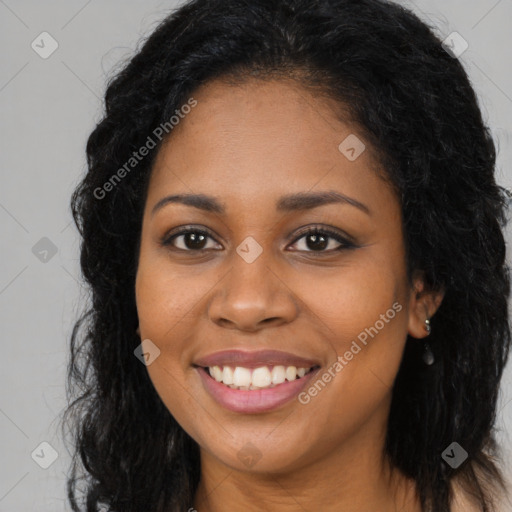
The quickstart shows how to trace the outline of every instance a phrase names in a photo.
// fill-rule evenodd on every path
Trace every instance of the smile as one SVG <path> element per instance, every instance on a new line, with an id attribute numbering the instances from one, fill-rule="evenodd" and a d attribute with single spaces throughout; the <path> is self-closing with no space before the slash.
<path id="1" fill-rule="evenodd" d="M 200 377 L 204 388 L 207 393 L 217 404 L 230 411 L 247 414 L 267 412 L 278 408 L 294 399 L 307 385 L 320 368 L 320 361 L 284 352 L 273 350 L 247 351 L 237 350 L 228 350 L 211 354 L 194 361 L 194 366 Z"/>

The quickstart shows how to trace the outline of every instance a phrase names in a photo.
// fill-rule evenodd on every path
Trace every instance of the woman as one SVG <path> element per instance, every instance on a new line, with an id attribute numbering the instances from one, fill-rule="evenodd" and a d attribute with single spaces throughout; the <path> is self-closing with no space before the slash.
<path id="1" fill-rule="evenodd" d="M 507 311 L 509 280 L 502 229 L 505 223 L 505 192 L 494 182 L 495 148 L 462 65 L 414 14 L 395 4 L 377 0 L 193 0 L 165 19 L 106 90 L 106 113 L 87 141 L 88 172 L 72 197 L 73 214 L 82 237 L 81 266 L 92 292 L 92 305 L 74 327 L 69 375 L 76 401 L 69 408 L 76 452 L 67 490 L 73 510 L 152 511 L 370 511 L 439 512 L 496 510 L 505 487 L 492 434 L 499 386 L 511 339 Z M 79 503 L 77 483 L 81 475 L 86 479 L 85 504 Z"/>

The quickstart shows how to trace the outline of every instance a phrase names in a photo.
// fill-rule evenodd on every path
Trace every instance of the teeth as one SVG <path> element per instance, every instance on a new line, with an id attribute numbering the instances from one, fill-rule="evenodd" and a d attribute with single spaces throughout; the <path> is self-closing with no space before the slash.
<path id="1" fill-rule="evenodd" d="M 223 369 L 221 378 L 216 379 L 217 381 L 222 382 L 227 385 L 232 385 L 234 381 L 233 380 L 233 369 L 227 366 L 223 368 Z"/>
<path id="2" fill-rule="evenodd" d="M 243 367 L 236 367 L 233 374 L 233 385 L 240 387 L 249 387 L 251 383 L 251 370 Z"/>
<path id="3" fill-rule="evenodd" d="M 292 381 L 296 379 L 297 375 L 297 368 L 293 366 L 290 366 L 286 368 L 286 373 L 285 371 L 286 378 L 288 381 Z"/>
<path id="4" fill-rule="evenodd" d="M 252 373 L 252 385 L 255 387 L 262 388 L 270 386 L 272 382 L 271 374 L 267 366 L 254 369 Z"/>
<path id="5" fill-rule="evenodd" d="M 283 366 L 274 366 L 271 374 L 272 382 L 275 384 L 280 384 L 284 382 L 286 378 L 286 374 L 285 367 Z"/>
<path id="6" fill-rule="evenodd" d="M 292 381 L 305 376 L 309 372 L 311 368 L 298 368 L 294 366 L 274 366 L 271 371 L 267 366 L 251 369 L 243 367 L 237 367 L 233 368 L 228 366 L 221 367 L 219 365 L 208 368 L 210 374 L 217 382 L 221 382 L 233 389 L 250 390 L 269 388 L 275 387 L 275 385 L 281 384 L 286 381 Z"/>
<path id="7" fill-rule="evenodd" d="M 219 366 L 215 366 L 210 370 L 213 370 L 213 377 L 218 381 L 222 380 L 223 376 L 223 372 L 220 368 Z"/>

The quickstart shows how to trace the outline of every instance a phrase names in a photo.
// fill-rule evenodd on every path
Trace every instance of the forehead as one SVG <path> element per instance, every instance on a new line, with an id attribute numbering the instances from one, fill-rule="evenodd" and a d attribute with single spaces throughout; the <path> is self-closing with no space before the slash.
<path id="1" fill-rule="evenodd" d="M 205 193 L 224 198 L 227 205 L 232 201 L 243 202 L 276 199 L 286 193 L 320 190 L 335 190 L 358 199 L 364 197 L 374 203 L 389 201 L 393 195 L 377 173 L 379 163 L 373 151 L 356 125 L 341 121 L 338 115 L 340 108 L 334 100 L 316 96 L 310 91 L 291 81 L 274 80 L 270 81 L 252 80 L 240 85 L 231 85 L 219 80 L 205 84 L 191 95 L 198 103 L 180 122 L 160 150 L 155 162 L 148 192 L 148 200 L 155 200 L 167 193 Z"/>

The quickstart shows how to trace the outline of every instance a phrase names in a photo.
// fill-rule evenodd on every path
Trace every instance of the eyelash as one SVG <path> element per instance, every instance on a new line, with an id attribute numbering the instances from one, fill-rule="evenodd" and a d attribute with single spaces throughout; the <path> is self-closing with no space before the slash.
<path id="1" fill-rule="evenodd" d="M 342 244 L 338 248 L 329 250 L 313 251 L 314 250 L 300 251 L 297 252 L 303 252 L 321 254 L 330 254 L 334 252 L 355 248 L 355 244 L 335 231 L 328 228 L 319 227 L 315 227 L 309 228 L 299 233 L 292 243 L 293 245 L 303 238 L 309 235 L 327 235 L 327 238 L 331 238 Z M 201 253 L 210 249 L 179 249 L 173 246 L 173 241 L 180 236 L 193 233 L 209 237 L 214 240 L 216 240 L 211 233 L 207 230 L 199 228 L 188 227 L 170 235 L 165 235 L 161 241 L 161 245 L 167 247 L 171 246 L 172 249 L 184 252 Z"/>

